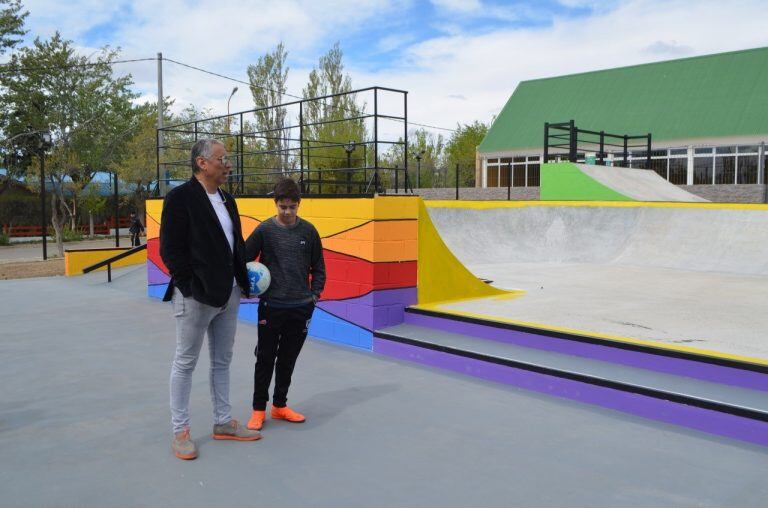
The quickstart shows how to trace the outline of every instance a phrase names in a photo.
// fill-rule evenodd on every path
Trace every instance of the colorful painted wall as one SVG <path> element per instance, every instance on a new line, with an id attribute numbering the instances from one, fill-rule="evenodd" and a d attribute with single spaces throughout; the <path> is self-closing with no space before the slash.
<path id="1" fill-rule="evenodd" d="M 65 276 L 71 276 L 82 275 L 84 268 L 114 256 L 130 249 L 129 246 L 124 248 L 75 249 L 67 249 L 65 252 Z M 130 255 L 112 264 L 113 268 L 144 263 L 147 259 L 147 251 L 141 251 Z M 106 266 L 95 270 L 98 271 L 106 271 Z"/>
<path id="2" fill-rule="evenodd" d="M 303 198 L 298 215 L 314 223 L 322 239 L 327 273 L 326 286 L 313 316 L 309 332 L 314 337 L 370 350 L 373 343 L 373 330 L 403 322 L 403 308 L 417 302 L 417 278 L 419 198 L 411 196 L 379 196 L 368 198 Z M 162 200 L 147 201 L 147 247 L 148 293 L 150 297 L 163 298 L 170 277 L 159 255 L 159 234 Z M 274 201 L 267 198 L 239 198 L 237 202 L 245 239 L 264 220 L 275 214 Z M 257 299 L 242 299 L 239 318 L 256 323 Z"/>

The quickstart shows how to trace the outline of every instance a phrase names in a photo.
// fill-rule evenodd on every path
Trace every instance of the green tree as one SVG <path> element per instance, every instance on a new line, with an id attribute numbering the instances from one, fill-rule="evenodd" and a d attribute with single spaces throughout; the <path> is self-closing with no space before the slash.
<path id="1" fill-rule="evenodd" d="M 32 46 L 23 48 L 12 55 L 10 66 L 19 71 L 12 74 L 2 73 L 0 84 L 6 90 L 5 99 L 6 112 L 13 112 L 3 116 L 2 130 L 12 137 L 29 132 L 51 131 L 54 143 L 46 160 L 47 175 L 53 187 L 52 220 L 60 255 L 63 255 L 62 231 L 67 220 L 73 221 L 76 216 L 77 198 L 80 189 L 91 180 L 95 172 L 108 166 L 119 154 L 126 130 L 132 125 L 134 109 L 131 102 L 137 95 L 129 90 L 132 80 L 130 76 L 113 78 L 110 62 L 120 53 L 106 46 L 92 58 L 77 55 L 71 41 L 63 40 L 58 32 L 48 40 L 36 39 Z M 32 144 L 36 136 L 27 136 Z"/>
<path id="2" fill-rule="evenodd" d="M 23 11 L 20 0 L 0 0 L 0 56 L 13 49 L 27 32 L 24 28 L 24 21 L 29 12 Z M 0 137 L 0 155 L 6 173 L 0 182 L 0 196 L 8 189 L 12 180 L 19 179 L 24 173 L 30 162 L 28 154 L 17 147 L 15 143 L 21 141 L 23 136 L 9 136 L 4 132 Z M 6 107 L 4 93 L 0 93 L 0 118 L 8 114 L 8 108 Z M 13 73 L 12 67 L 0 66 L 0 74 Z M 4 123 L 0 119 L 0 124 Z"/>
<path id="3" fill-rule="evenodd" d="M 363 120 L 359 118 L 363 113 L 365 107 L 357 104 L 355 94 L 344 94 L 352 90 L 351 78 L 344 74 L 343 55 L 338 42 L 326 54 L 320 57 L 318 67 L 311 71 L 308 84 L 303 91 L 303 95 L 306 99 L 333 95 L 333 97 L 305 102 L 303 123 L 308 126 L 304 129 L 305 135 L 304 148 L 308 169 L 324 169 L 347 168 L 347 157 L 344 145 L 353 141 L 355 148 L 366 142 L 366 130 Z M 363 173 L 349 173 L 345 171 L 334 171 L 323 176 L 324 181 L 336 182 L 336 184 L 323 187 L 323 192 L 338 193 L 346 192 L 342 182 L 347 180 L 348 174 L 352 181 L 363 182 L 364 177 Z"/>
<path id="4" fill-rule="evenodd" d="M 291 154 L 289 150 L 288 132 L 286 128 L 286 107 L 276 107 L 283 103 L 283 97 L 286 91 L 286 82 L 289 69 L 285 64 L 288 55 L 281 41 L 274 50 L 258 58 L 256 65 L 249 65 L 247 71 L 250 83 L 250 89 L 256 109 L 255 114 L 259 137 L 263 136 L 265 149 L 271 152 L 268 163 L 273 168 L 284 170 L 290 166 Z"/>
<path id="5" fill-rule="evenodd" d="M 470 124 L 458 125 L 445 146 L 445 160 L 447 184 L 454 185 L 457 163 L 459 166 L 459 186 L 474 186 L 475 180 L 475 164 L 477 148 L 488 131 L 488 125 L 479 121 L 475 121 Z"/>
<path id="6" fill-rule="evenodd" d="M 21 38 L 28 32 L 24 28 L 24 19 L 28 16 L 28 12 L 22 10 L 22 5 L 20 0 L 0 0 L 0 55 L 2 55 L 7 51 L 14 48 L 21 40 Z"/>
<path id="7" fill-rule="evenodd" d="M 94 238 L 94 214 L 97 214 L 103 211 L 106 207 L 107 203 L 107 199 L 99 193 L 98 187 L 95 185 L 91 185 L 85 189 L 81 198 L 82 206 L 88 214 L 89 222 L 89 237 Z"/>
<path id="8" fill-rule="evenodd" d="M 123 142 L 117 158 L 109 165 L 109 169 L 118 175 L 119 179 L 133 187 L 133 194 L 130 200 L 133 204 L 139 217 L 143 217 L 145 213 L 145 203 L 151 192 L 151 187 L 157 176 L 157 132 L 156 128 L 157 116 L 157 103 L 147 103 L 134 107 L 134 124 L 128 131 L 127 139 Z"/>

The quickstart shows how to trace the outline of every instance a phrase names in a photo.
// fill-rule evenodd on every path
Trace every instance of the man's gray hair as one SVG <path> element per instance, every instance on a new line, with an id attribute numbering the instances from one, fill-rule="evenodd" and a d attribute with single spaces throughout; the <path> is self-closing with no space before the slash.
<path id="1" fill-rule="evenodd" d="M 201 170 L 197 164 L 196 159 L 199 157 L 210 158 L 213 152 L 213 146 L 217 144 L 224 146 L 222 142 L 218 140 L 210 138 L 203 138 L 196 141 L 191 150 L 191 166 L 193 173 L 197 173 Z"/>

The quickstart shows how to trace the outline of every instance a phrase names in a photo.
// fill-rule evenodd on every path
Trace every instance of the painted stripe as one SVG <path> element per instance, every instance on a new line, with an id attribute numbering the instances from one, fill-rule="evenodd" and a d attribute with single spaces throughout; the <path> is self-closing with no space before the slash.
<path id="1" fill-rule="evenodd" d="M 705 432 L 761 445 L 768 446 L 768 426 L 766 422 L 644 395 L 578 381 L 470 358 L 463 357 L 379 338 L 374 338 L 373 348 L 374 352 L 388 356 L 419 363 L 496 382 L 520 387 L 528 390 L 599 406 L 662 422 L 683 426 Z"/>
<path id="2" fill-rule="evenodd" d="M 751 364 L 763 367 L 768 366 L 768 360 L 757 358 L 731 354 L 687 346 L 669 344 L 602 333 L 555 326 L 511 319 L 499 316 L 441 308 L 441 303 L 423 305 L 421 304 L 410 307 L 417 311 L 435 312 L 447 316 L 472 319 L 489 324 L 500 324 L 517 326 L 530 330 L 547 331 L 579 336 L 588 336 L 615 342 L 642 346 L 652 348 L 679 352 L 731 361 L 746 364 Z"/>
<path id="3" fill-rule="evenodd" d="M 457 320 L 453 318 L 420 313 L 407 309 L 405 316 L 405 323 L 412 325 L 494 341 L 591 359 L 669 374 L 688 377 L 755 390 L 768 391 L 768 369 L 754 370 L 758 366 L 669 351 L 661 349 L 607 341 L 591 337 L 570 335 L 514 326 L 499 327 L 489 323 L 472 320 Z"/>
<path id="4" fill-rule="evenodd" d="M 674 202 L 633 202 L 593 201 L 463 201 L 433 200 L 423 202 L 427 208 L 457 208 L 478 210 L 504 208 L 547 207 L 609 207 L 632 208 L 689 208 L 723 210 L 745 210 L 768 211 L 768 204 L 728 203 L 696 203 Z"/>

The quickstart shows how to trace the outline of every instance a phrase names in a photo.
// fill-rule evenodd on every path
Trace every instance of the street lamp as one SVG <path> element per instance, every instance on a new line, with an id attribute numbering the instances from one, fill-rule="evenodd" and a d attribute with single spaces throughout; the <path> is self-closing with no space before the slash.
<path id="1" fill-rule="evenodd" d="M 40 173 L 41 195 L 41 226 L 42 236 L 43 260 L 47 260 L 47 232 L 46 207 L 45 174 L 45 168 L 44 164 L 45 158 L 45 152 L 53 146 L 51 133 L 48 131 L 41 131 L 37 133 L 36 146 L 37 152 L 40 159 Z"/>
<path id="2" fill-rule="evenodd" d="M 346 151 L 347 159 L 347 178 L 346 176 L 347 184 L 347 193 L 351 195 L 351 156 L 352 152 L 356 149 L 356 143 L 353 139 L 344 145 L 344 150 Z"/>
<path id="3" fill-rule="evenodd" d="M 415 157 L 417 161 L 417 188 L 421 189 L 420 188 L 420 166 L 421 160 L 426 151 L 422 150 L 418 152 L 417 153 Z"/>

